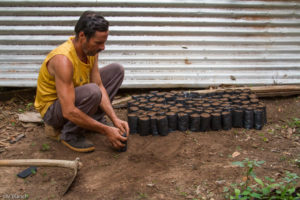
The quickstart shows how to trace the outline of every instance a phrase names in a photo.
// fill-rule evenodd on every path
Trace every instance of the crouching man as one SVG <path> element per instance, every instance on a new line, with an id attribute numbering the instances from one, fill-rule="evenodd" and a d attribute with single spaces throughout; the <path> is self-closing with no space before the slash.
<path id="1" fill-rule="evenodd" d="M 56 135 L 61 143 L 73 150 L 79 152 L 89 152 L 95 149 L 94 144 L 84 137 L 85 130 L 90 130 L 105 135 L 111 143 L 114 148 L 119 149 L 123 147 L 122 141 L 125 142 L 128 138 L 121 136 L 126 132 L 129 136 L 129 128 L 127 122 L 119 119 L 116 115 L 112 107 L 111 103 L 122 83 L 124 76 L 124 70 L 121 65 L 114 63 L 98 69 L 98 54 L 105 49 L 105 43 L 107 40 L 109 32 L 109 22 L 95 12 L 86 11 L 80 17 L 75 27 L 75 36 L 71 36 L 68 40 L 49 53 L 41 66 L 37 83 L 37 89 L 35 103 L 35 107 L 41 114 L 45 123 L 46 128 L 50 128 L 54 130 L 58 130 L 62 134 Z M 101 123 L 105 113 L 110 118 L 115 127 L 108 126 L 103 123 Z"/>

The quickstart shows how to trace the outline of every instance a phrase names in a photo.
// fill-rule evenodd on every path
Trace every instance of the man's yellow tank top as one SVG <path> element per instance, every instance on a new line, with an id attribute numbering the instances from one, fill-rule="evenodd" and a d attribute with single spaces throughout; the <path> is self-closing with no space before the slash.
<path id="1" fill-rule="evenodd" d="M 47 64 L 51 58 L 52 58 L 56 55 L 65 55 L 71 62 L 73 66 L 73 81 L 74 87 L 77 87 L 86 84 L 90 82 L 90 72 L 94 64 L 95 56 L 88 56 L 88 60 L 87 64 L 81 61 L 78 57 L 75 50 L 72 40 L 74 37 L 73 35 L 70 39 L 49 53 L 41 66 L 38 78 L 36 96 L 34 106 L 40 113 L 43 118 L 47 110 L 53 103 L 57 98 L 57 93 L 55 83 L 55 77 L 49 74 L 47 67 Z"/>

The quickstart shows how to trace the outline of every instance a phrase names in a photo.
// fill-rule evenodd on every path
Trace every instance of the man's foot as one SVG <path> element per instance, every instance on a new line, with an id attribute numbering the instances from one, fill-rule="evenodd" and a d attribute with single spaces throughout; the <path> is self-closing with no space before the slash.
<path id="1" fill-rule="evenodd" d="M 72 150 L 78 152 L 90 152 L 95 150 L 94 144 L 90 141 L 86 139 L 84 138 L 86 137 L 79 137 L 79 138 L 71 140 L 65 141 L 67 140 L 61 140 L 62 144 L 63 144 Z"/>
<path id="2" fill-rule="evenodd" d="M 47 137 L 54 140 L 59 141 L 60 141 L 60 134 L 61 136 L 60 130 L 56 129 L 50 125 L 49 125 L 45 123 L 45 127 L 44 130 Z"/>

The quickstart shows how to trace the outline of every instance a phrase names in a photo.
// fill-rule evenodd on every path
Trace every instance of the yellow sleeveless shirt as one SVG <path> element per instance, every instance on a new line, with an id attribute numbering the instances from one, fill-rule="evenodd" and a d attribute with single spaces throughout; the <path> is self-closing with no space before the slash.
<path id="1" fill-rule="evenodd" d="M 81 61 L 78 57 L 75 50 L 72 40 L 74 37 L 73 35 L 70 39 L 49 53 L 41 66 L 38 78 L 36 96 L 34 106 L 40 113 L 43 118 L 47 110 L 53 103 L 57 98 L 57 93 L 55 83 L 55 77 L 49 74 L 47 67 L 47 64 L 51 58 L 52 58 L 56 55 L 64 55 L 69 59 L 73 66 L 73 81 L 74 87 L 77 87 L 86 84 L 90 82 L 90 72 L 94 64 L 95 56 L 88 56 L 88 60 L 87 64 Z"/>

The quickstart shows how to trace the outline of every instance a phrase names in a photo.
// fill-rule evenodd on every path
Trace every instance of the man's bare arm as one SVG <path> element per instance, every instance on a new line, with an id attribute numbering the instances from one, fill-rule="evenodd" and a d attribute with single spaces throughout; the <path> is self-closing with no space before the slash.
<path id="1" fill-rule="evenodd" d="M 121 120 L 117 117 L 114 111 L 108 95 L 106 90 L 104 86 L 103 85 L 99 71 L 98 66 L 98 53 L 95 58 L 95 63 L 93 68 L 91 72 L 91 82 L 96 83 L 99 87 L 101 91 L 102 95 L 102 99 L 100 105 L 101 108 L 107 115 L 112 121 L 116 127 L 120 129 L 123 132 L 121 133 L 127 132 L 125 133 L 129 134 L 129 129 L 128 124 Z"/>

